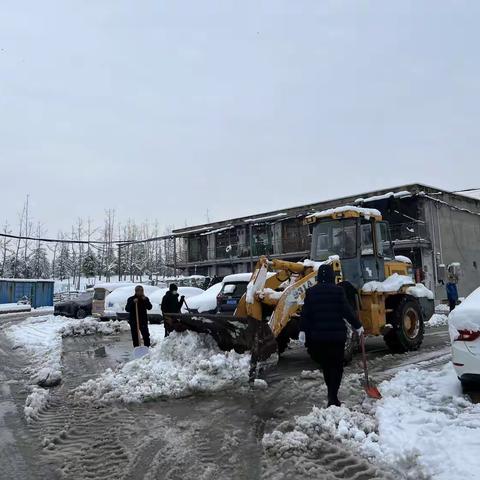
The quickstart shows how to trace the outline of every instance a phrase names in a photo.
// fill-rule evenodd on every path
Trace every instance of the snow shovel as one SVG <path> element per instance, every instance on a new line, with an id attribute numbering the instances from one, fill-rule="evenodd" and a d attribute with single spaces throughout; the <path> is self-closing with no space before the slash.
<path id="1" fill-rule="evenodd" d="M 363 333 L 360 337 L 360 339 L 362 354 L 363 365 L 365 378 L 365 391 L 368 397 L 375 399 L 380 399 L 382 398 L 381 394 L 376 386 L 369 381 L 367 362 L 365 347 L 365 337 Z"/>
<path id="2" fill-rule="evenodd" d="M 145 346 L 140 345 L 140 346 L 135 347 L 133 353 L 133 358 L 136 359 L 140 358 L 144 356 L 149 353 L 149 348 Z M 143 337 L 141 341 L 141 339 L 139 322 L 138 305 L 138 301 L 135 302 L 136 324 L 137 336 L 139 343 L 143 342 Z"/>

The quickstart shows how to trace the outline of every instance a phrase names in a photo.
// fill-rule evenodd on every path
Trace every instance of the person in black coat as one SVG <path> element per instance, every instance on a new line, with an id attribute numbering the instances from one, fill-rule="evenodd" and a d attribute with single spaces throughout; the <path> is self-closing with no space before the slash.
<path id="1" fill-rule="evenodd" d="M 174 319 L 171 317 L 169 317 L 169 314 L 177 314 L 181 312 L 181 309 L 184 302 L 184 296 L 179 297 L 177 285 L 171 284 L 168 291 L 167 291 L 162 300 L 161 306 L 162 312 L 164 319 L 165 337 L 167 337 L 173 329 L 173 323 Z"/>
<path id="2" fill-rule="evenodd" d="M 317 278 L 317 284 L 307 290 L 301 316 L 299 337 L 305 344 L 312 359 L 321 364 L 325 381 L 328 391 L 328 406 L 334 405 L 339 406 L 338 392 L 343 375 L 344 353 L 347 334 L 347 327 L 344 320 L 349 322 L 359 335 L 363 334 L 363 327 L 347 300 L 343 288 L 335 284 L 335 275 L 333 269 L 330 265 L 321 265 L 318 271 Z"/>
<path id="3" fill-rule="evenodd" d="M 137 320 L 136 316 L 138 312 L 139 329 L 143 338 L 143 342 L 146 347 L 150 347 L 150 339 L 148 325 L 148 321 L 147 310 L 152 310 L 152 305 L 148 297 L 144 295 L 143 287 L 139 285 L 135 287 L 135 295 L 128 298 L 125 309 L 129 314 L 129 322 L 131 330 L 133 345 L 135 347 L 139 346 L 139 341 L 137 327 Z"/>

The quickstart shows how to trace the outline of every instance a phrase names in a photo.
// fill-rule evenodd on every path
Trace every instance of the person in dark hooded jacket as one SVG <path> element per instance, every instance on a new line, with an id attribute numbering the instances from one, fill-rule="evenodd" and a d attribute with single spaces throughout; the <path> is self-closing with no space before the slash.
<path id="1" fill-rule="evenodd" d="M 139 345 L 138 331 L 139 329 L 142 336 L 145 347 L 150 347 L 150 338 L 148 324 L 148 319 L 147 310 L 152 310 L 152 305 L 148 297 L 145 296 L 143 287 L 139 285 L 135 287 L 135 295 L 128 298 L 125 309 L 129 314 L 129 322 L 131 329 L 132 340 L 134 347 L 140 346 Z M 137 328 L 137 312 L 138 313 L 138 330 Z"/>
<path id="2" fill-rule="evenodd" d="M 176 314 L 180 313 L 185 298 L 183 295 L 179 298 L 177 285 L 171 284 L 168 291 L 167 291 L 162 300 L 161 306 L 162 312 L 164 318 L 165 338 L 173 331 L 173 325 L 174 319 L 168 315 L 171 314 Z"/>
<path id="3" fill-rule="evenodd" d="M 333 269 L 330 265 L 320 265 L 317 276 L 317 284 L 307 290 L 302 311 L 300 326 L 300 338 L 305 344 L 312 359 L 321 364 L 325 381 L 328 391 L 328 406 L 334 405 L 339 406 L 338 392 L 343 375 L 344 353 L 347 334 L 347 327 L 344 320 L 349 322 L 359 335 L 363 335 L 363 327 L 347 300 L 343 288 L 335 284 L 335 275 Z"/>

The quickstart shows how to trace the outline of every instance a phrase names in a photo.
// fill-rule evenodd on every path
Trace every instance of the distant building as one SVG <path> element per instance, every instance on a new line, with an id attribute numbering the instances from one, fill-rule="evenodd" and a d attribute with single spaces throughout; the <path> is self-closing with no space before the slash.
<path id="1" fill-rule="evenodd" d="M 445 290 L 439 275 L 440 265 L 461 262 L 462 275 L 459 282 L 459 294 L 464 297 L 480 285 L 480 200 L 463 194 L 449 192 L 419 183 L 311 204 L 180 229 L 173 231 L 181 246 L 181 258 L 177 265 L 185 274 L 199 274 L 211 276 L 251 271 L 260 254 L 297 262 L 310 256 L 310 239 L 308 227 L 303 224 L 304 217 L 312 212 L 345 205 L 365 206 L 378 209 L 389 223 L 396 254 L 407 256 L 412 260 L 417 281 L 422 281 L 429 288 L 435 291 L 437 300 L 445 297 Z"/>

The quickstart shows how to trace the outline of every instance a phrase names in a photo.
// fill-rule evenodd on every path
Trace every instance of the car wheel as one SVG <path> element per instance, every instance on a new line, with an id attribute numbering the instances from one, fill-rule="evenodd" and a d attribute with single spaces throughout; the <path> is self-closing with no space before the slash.
<path id="1" fill-rule="evenodd" d="M 82 319 L 86 318 L 87 314 L 87 313 L 83 308 L 79 308 L 77 311 L 76 319 Z"/>
<path id="2" fill-rule="evenodd" d="M 405 296 L 399 303 L 392 315 L 391 321 L 393 329 L 386 333 L 384 337 L 385 342 L 391 351 L 397 353 L 402 353 L 409 351 L 417 350 L 422 343 L 424 335 L 424 324 L 423 317 L 419 303 L 415 300 Z"/>

